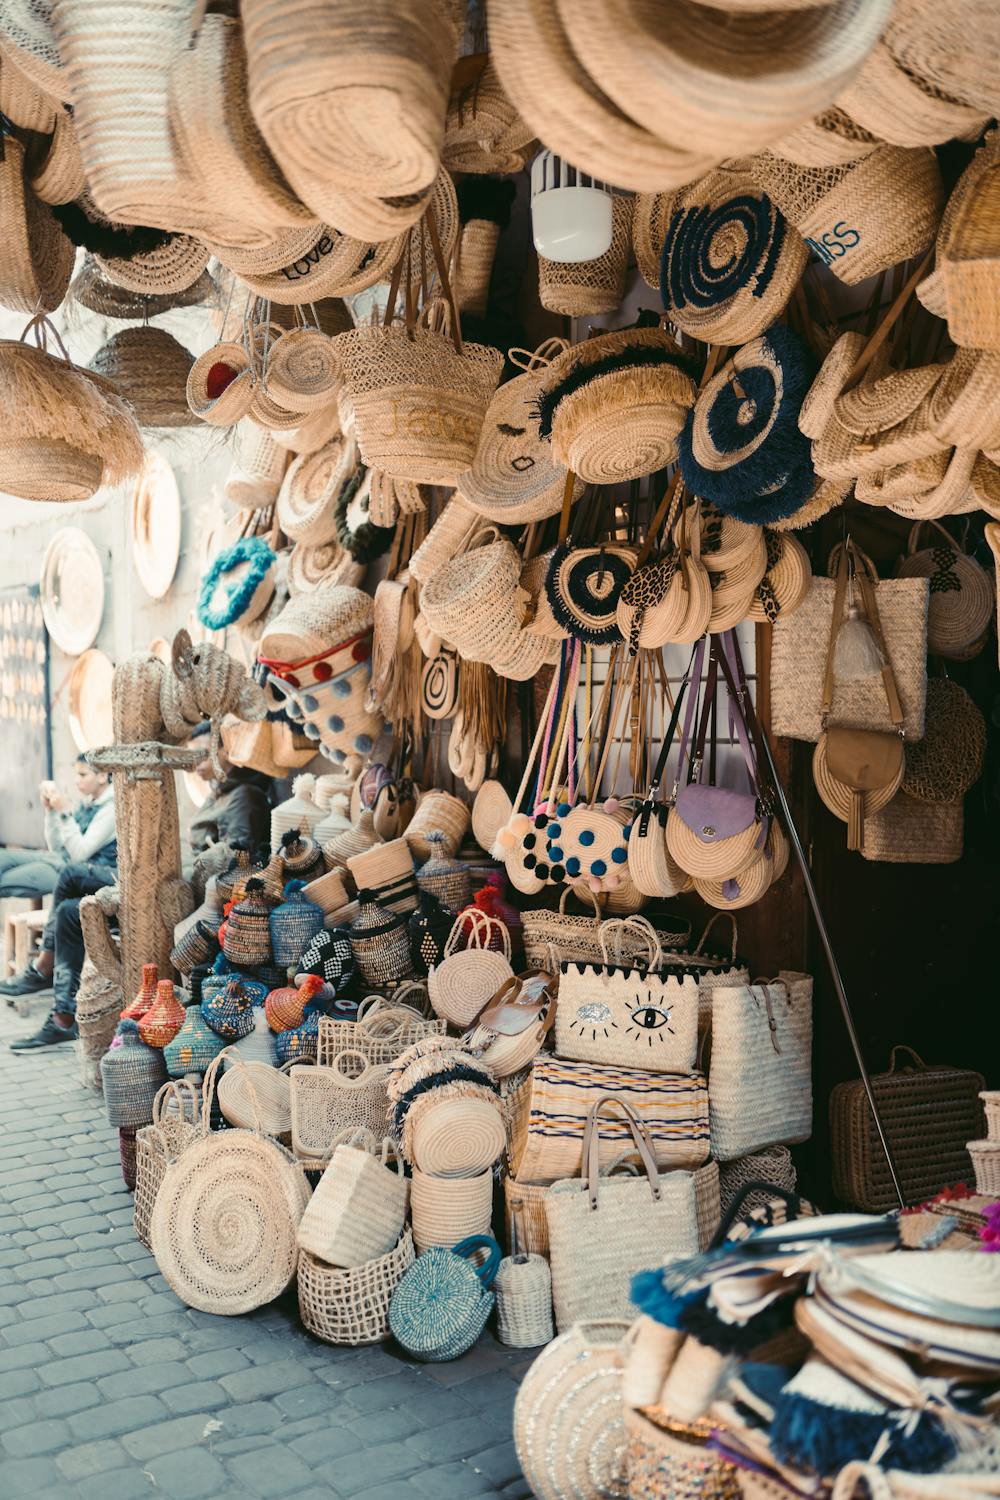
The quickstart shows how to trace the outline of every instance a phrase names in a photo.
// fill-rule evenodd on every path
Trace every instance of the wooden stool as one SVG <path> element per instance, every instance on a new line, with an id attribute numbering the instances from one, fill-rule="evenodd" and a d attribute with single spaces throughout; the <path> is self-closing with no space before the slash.
<path id="1" fill-rule="evenodd" d="M 16 914 L 13 920 L 15 972 L 19 973 L 25 969 L 30 961 L 40 949 L 41 936 L 47 921 L 47 914 L 39 909 Z"/>
<path id="2" fill-rule="evenodd" d="M 22 898 L 17 897 L 5 899 L 2 964 L 2 977 L 7 978 L 19 970 L 17 942 L 17 922 L 23 916 L 40 914 L 43 898 L 39 896 Z M 17 903 L 17 910 L 10 909 Z"/>

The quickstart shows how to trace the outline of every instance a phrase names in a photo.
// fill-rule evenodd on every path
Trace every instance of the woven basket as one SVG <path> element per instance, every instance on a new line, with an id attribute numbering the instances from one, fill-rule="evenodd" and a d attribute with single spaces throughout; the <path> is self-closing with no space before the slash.
<path id="1" fill-rule="evenodd" d="M 414 1168 L 411 1185 L 411 1215 L 414 1240 L 419 1255 L 431 1247 L 452 1247 L 471 1235 L 489 1233 L 492 1215 L 493 1175 L 491 1168 L 472 1178 L 439 1178 L 427 1175 Z"/>
<path id="2" fill-rule="evenodd" d="M 560 464 L 589 483 L 608 484 L 640 477 L 667 467 L 677 455 L 677 439 L 695 395 L 694 383 L 681 366 L 679 351 L 662 329 L 634 329 L 598 335 L 556 357 L 548 371 L 540 395 L 542 437 L 550 435 L 553 455 Z M 592 378 L 580 380 L 586 370 L 593 370 Z"/>
<path id="3" fill-rule="evenodd" d="M 470 813 L 467 804 L 449 793 L 436 789 L 425 792 L 403 835 L 415 859 L 423 863 L 430 857 L 432 850 L 429 834 L 436 833 L 444 835 L 443 849 L 450 857 L 455 855 L 469 827 Z"/>
<path id="4" fill-rule="evenodd" d="M 345 1049 L 326 1067 L 293 1068 L 291 1074 L 292 1144 L 296 1155 L 311 1162 L 329 1162 L 333 1141 L 344 1129 L 355 1128 L 369 1129 L 378 1140 L 383 1137 L 387 1122 L 388 1101 L 386 1091 L 389 1066 L 371 1064 L 362 1052 Z M 343 1068 L 348 1058 L 362 1065 L 352 1075 Z"/>
<path id="5" fill-rule="evenodd" d="M 1000 1144 L 989 1140 L 976 1140 L 967 1142 L 966 1148 L 971 1157 L 975 1175 L 976 1191 L 980 1194 L 995 1196 L 1000 1195 Z"/>
<path id="6" fill-rule="evenodd" d="M 482 1087 L 462 1082 L 433 1088 L 409 1103 L 404 1124 L 404 1153 L 425 1175 L 438 1178 L 469 1178 L 493 1166 L 505 1148 L 506 1136 L 499 1098 Z"/>
<path id="7" fill-rule="evenodd" d="M 748 1183 L 759 1182 L 793 1192 L 798 1179 L 789 1149 L 781 1144 L 761 1151 L 721 1163 L 719 1169 L 720 1207 L 723 1218 L 727 1213 L 730 1205 Z M 746 1195 L 739 1213 L 742 1217 L 769 1201 L 773 1195 L 763 1188 Z"/>
<path id="8" fill-rule="evenodd" d="M 603 314 L 615 311 L 624 298 L 632 215 L 632 200 L 617 193 L 612 200 L 612 238 L 608 250 L 597 259 L 583 262 L 557 262 L 538 255 L 539 299 L 543 307 L 553 312 L 572 317 Z"/>
<path id="9" fill-rule="evenodd" d="M 514 645 L 520 626 L 518 589 L 521 559 L 512 544 L 489 527 L 475 534 L 465 551 L 442 564 L 431 576 L 421 593 L 421 609 L 425 620 L 434 632 L 449 642 L 465 660 L 489 662 L 503 656 Z M 414 819 L 421 817 L 422 803 Z M 497 539 L 489 540 L 492 531 Z"/>
<path id="10" fill-rule="evenodd" d="M 385 1138 L 378 1156 L 371 1136 L 354 1144 L 358 1132 L 351 1131 L 335 1146 L 332 1158 L 315 1189 L 301 1221 L 298 1233 L 300 1247 L 331 1266 L 358 1267 L 387 1255 L 397 1243 L 405 1225 L 409 1192 L 401 1158 L 397 1160 L 395 1171 L 389 1165 L 391 1143 Z"/>
<path id="11" fill-rule="evenodd" d="M 987 1134 L 987 1139 L 993 1142 L 1000 1142 L 1000 1091 L 982 1091 L 979 1096 L 982 1101 L 985 1115 Z"/>
<path id="12" fill-rule="evenodd" d="M 610 1500 L 624 1500 L 627 1494 L 624 1416 L 621 1389 L 628 1322 L 604 1321 L 581 1323 L 549 1344 L 531 1366 L 520 1387 L 514 1407 L 514 1439 L 518 1460 L 533 1494 L 541 1500 L 560 1500 L 566 1496 L 606 1497 Z"/>
<path id="13" fill-rule="evenodd" d="M 369 891 L 390 912 L 407 914 L 415 910 L 419 902 L 418 887 L 409 846 L 404 837 L 373 845 L 370 849 L 347 858 L 346 865 L 359 891 Z"/>
<path id="14" fill-rule="evenodd" d="M 360 1052 L 372 1063 L 378 1065 L 392 1062 L 417 1041 L 428 1036 L 444 1035 L 447 1023 L 439 1019 L 425 1019 L 407 1006 L 386 1005 L 376 996 L 373 1002 L 363 1001 L 354 1022 L 320 1017 L 318 1061 L 321 1066 L 330 1066 L 335 1056 L 344 1050 Z"/>
<path id="15" fill-rule="evenodd" d="M 27 316 L 56 310 L 65 296 L 73 273 L 74 247 L 61 229 L 48 206 L 37 198 L 25 181 L 24 148 L 14 135 L 4 135 L 4 156 L 0 163 L 0 210 L 5 228 L 5 255 L 0 281 L 2 305 Z"/>
<path id="16" fill-rule="evenodd" d="M 469 1026 L 501 986 L 512 977 L 510 939 L 505 925 L 474 908 L 470 908 L 457 918 L 445 947 L 443 960 L 428 973 L 428 994 L 435 1013 L 460 1029 Z M 498 935 L 501 945 L 500 951 L 495 951 L 491 944 Z"/>
<path id="17" fill-rule="evenodd" d="M 672 1496 L 709 1497 L 713 1500 L 739 1500 L 747 1494 L 740 1477 L 743 1472 L 708 1445 L 712 1426 L 707 1422 L 688 1424 L 672 1421 L 666 1426 L 652 1421 L 639 1410 L 625 1410 L 625 1427 L 628 1439 L 627 1464 L 629 1500 L 668 1500 Z"/>
<path id="18" fill-rule="evenodd" d="M 237 447 L 238 460 L 227 477 L 224 489 L 226 500 L 240 509 L 257 509 L 272 505 L 277 498 L 288 459 L 288 452 L 275 442 L 270 432 L 247 418 L 240 426 Z"/>
<path id="19" fill-rule="evenodd" d="M 475 511 L 456 492 L 445 504 L 424 539 L 411 556 L 409 566 L 410 575 L 425 585 L 439 567 L 463 551 L 478 523 Z"/>
<path id="20" fill-rule="evenodd" d="M 531 1348 L 550 1343 L 555 1334 L 552 1313 L 552 1283 L 548 1263 L 542 1255 L 517 1253 L 501 1261 L 495 1283 L 497 1314 L 497 1335 L 501 1343 L 509 1347 Z"/>
<path id="21" fill-rule="evenodd" d="M 771 145 L 770 149 L 777 155 L 799 165 L 813 167 L 835 166 L 858 159 L 868 154 L 880 144 L 879 137 L 866 130 L 843 108 L 832 105 Z"/>
<path id="22" fill-rule="evenodd" d="M 250 1060 L 240 1057 L 235 1046 L 225 1072 L 218 1084 L 217 1096 L 220 1110 L 229 1124 L 251 1130 L 255 1125 L 266 1134 L 279 1138 L 287 1137 L 291 1127 L 291 1087 L 286 1065 L 279 1069 L 269 1062 Z"/>
<path id="23" fill-rule="evenodd" d="M 944 201 L 944 189 L 934 153 L 929 150 L 884 146 L 853 162 L 822 168 L 799 167 L 766 150 L 748 162 L 753 176 L 805 239 L 821 247 L 830 271 L 839 279 L 851 285 L 925 251 L 936 233 Z"/>
<path id="24" fill-rule="evenodd" d="M 136 1131 L 136 1168 L 133 1224 L 136 1236 L 144 1246 L 150 1249 L 150 1220 L 157 1195 L 169 1162 L 177 1157 L 190 1143 L 202 1134 L 199 1123 L 200 1101 L 197 1091 L 188 1080 L 168 1082 L 158 1093 L 154 1102 L 152 1123 Z M 176 1105 L 175 1110 L 163 1113 L 169 1100 Z"/>
<path id="25" fill-rule="evenodd" d="M 871 1081 L 885 1133 L 894 1157 L 907 1204 L 930 1200 L 946 1185 L 970 1179 L 970 1161 L 965 1142 L 982 1134 L 981 1075 L 973 1071 L 940 1066 L 928 1068 L 910 1048 L 894 1047 L 888 1072 L 874 1075 Z M 842 1201 L 865 1212 L 883 1212 L 897 1206 L 897 1199 L 861 1081 L 837 1084 L 829 1098 L 834 1192 Z M 898 1052 L 909 1053 L 913 1064 L 897 1067 Z"/>
<path id="26" fill-rule="evenodd" d="M 472 83 L 453 88 L 447 116 L 442 154 L 443 164 L 453 171 L 478 174 L 513 173 L 523 169 L 531 153 L 532 133 L 516 113 L 501 84 L 492 61 L 488 60 Z"/>
<path id="27" fill-rule="evenodd" d="M 902 864 L 944 864 L 957 862 L 964 853 L 964 813 L 962 801 L 935 803 L 917 800 L 900 790 L 883 809 L 865 818 L 862 857 L 871 862 Z"/>
<path id="28" fill-rule="evenodd" d="M 267 1304 L 283 1292 L 295 1275 L 298 1256 L 296 1230 L 310 1192 L 305 1177 L 285 1148 L 255 1131 L 229 1130 L 208 1134 L 215 1079 L 220 1064 L 217 1058 L 206 1074 L 202 1106 L 202 1135 L 168 1166 L 156 1198 L 150 1225 L 151 1246 L 161 1272 L 182 1301 L 198 1310 L 233 1315 Z"/>
<path id="29" fill-rule="evenodd" d="M 358 328 L 339 336 L 335 342 L 354 410 L 358 440 L 365 463 L 395 477 L 437 484 L 450 484 L 473 463 L 488 404 L 499 380 L 503 361 L 501 353 L 487 345 L 465 343 L 459 351 L 447 333 L 448 318 L 443 316 L 444 332 L 427 325 L 434 312 L 425 310 L 420 324 L 408 333 L 402 326 Z"/>
<path id="30" fill-rule="evenodd" d="M 940 525 L 931 523 L 944 539 L 943 547 L 935 538 L 932 546 L 917 550 L 921 523 L 911 529 L 907 555 L 902 560 L 897 571 L 900 577 L 928 577 L 930 581 L 927 645 L 929 653 L 955 659 L 966 659 L 973 648 L 979 649 L 984 635 L 995 612 L 995 584 L 975 560 L 968 556 Z"/>
<path id="31" fill-rule="evenodd" d="M 924 738 L 920 742 L 905 745 L 905 765 L 902 790 L 907 796 L 928 803 L 959 803 L 981 774 L 986 746 L 986 726 L 981 712 L 965 690 L 948 678 L 933 678 L 928 681 L 928 696 Z"/>
<path id="32" fill-rule="evenodd" d="M 143 326 L 124 329 L 116 333 L 94 355 L 89 368 L 111 380 L 134 410 L 141 427 L 176 427 L 192 425 L 194 420 L 186 395 L 188 379 L 194 363 L 193 356 L 164 329 Z"/>
<path id="33" fill-rule="evenodd" d="M 406 918 L 403 914 L 389 911 L 374 900 L 370 891 L 359 892 L 360 912 L 350 926 L 350 940 L 356 963 L 365 982 L 374 987 L 385 987 L 412 976 L 412 965 L 407 934 Z"/>
<path id="34" fill-rule="evenodd" d="M 101 1076 L 108 1122 L 113 1127 L 128 1127 L 145 1125 L 151 1120 L 155 1098 L 166 1079 L 166 1069 L 161 1051 L 142 1042 L 135 1022 L 123 1021 L 118 1029 L 122 1044 L 105 1053 L 100 1062 Z"/>
<path id="35" fill-rule="evenodd" d="M 358 463 L 357 446 L 353 438 L 335 437 L 318 451 L 301 455 L 294 459 L 283 479 L 278 501 L 277 515 L 283 531 L 293 540 L 316 546 L 333 541 L 337 534 L 335 510 L 338 498 L 357 472 Z"/>
<path id="36" fill-rule="evenodd" d="M 420 890 L 434 896 L 444 906 L 454 912 L 462 911 L 472 900 L 472 880 L 468 865 L 448 857 L 444 848 L 445 834 L 435 832 L 427 835 L 432 847 L 432 854 L 420 867 L 417 873 L 417 882 Z"/>
<path id="37" fill-rule="evenodd" d="M 88 1059 L 98 1062 L 107 1050 L 115 1033 L 122 1009 L 122 997 L 120 987 L 102 977 L 89 959 L 85 959 L 77 992 L 76 1017 L 82 1053 Z"/>
<path id="38" fill-rule="evenodd" d="M 345 1271 L 328 1265 L 303 1248 L 298 1267 L 298 1295 L 300 1316 L 305 1327 L 319 1338 L 331 1344 L 354 1346 L 376 1343 L 387 1337 L 389 1305 L 395 1289 L 415 1258 L 411 1232 L 406 1230 L 393 1250 L 379 1258 Z"/>

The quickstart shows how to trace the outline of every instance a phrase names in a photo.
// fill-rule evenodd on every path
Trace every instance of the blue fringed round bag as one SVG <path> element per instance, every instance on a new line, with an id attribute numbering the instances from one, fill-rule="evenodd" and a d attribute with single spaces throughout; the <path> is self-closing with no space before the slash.
<path id="1" fill-rule="evenodd" d="M 717 508 L 749 523 L 764 524 L 792 515 L 814 492 L 817 482 L 812 463 L 810 442 L 799 430 L 797 417 L 814 375 L 814 360 L 803 342 L 787 328 L 777 327 L 738 350 L 698 396 L 679 440 L 679 463 L 688 490 L 714 503 Z"/>
<path id="2" fill-rule="evenodd" d="M 396 1288 L 389 1307 L 389 1328 L 401 1347 L 414 1358 L 429 1362 L 443 1362 L 460 1357 L 477 1341 L 496 1302 L 492 1287 L 501 1259 L 501 1248 L 490 1235 L 473 1235 L 451 1248 L 429 1248 L 408 1270 Z M 480 1249 L 487 1252 L 485 1261 L 477 1268 L 470 1259 Z"/>

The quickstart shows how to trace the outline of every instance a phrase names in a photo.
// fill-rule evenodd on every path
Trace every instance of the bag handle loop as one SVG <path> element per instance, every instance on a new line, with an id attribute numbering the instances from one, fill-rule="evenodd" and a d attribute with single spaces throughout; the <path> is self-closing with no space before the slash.
<path id="1" fill-rule="evenodd" d="M 645 941 L 649 958 L 648 972 L 659 972 L 663 965 L 663 954 L 658 935 L 655 929 L 647 919 L 640 916 L 632 916 L 623 918 L 614 917 L 607 919 L 600 924 L 597 935 L 605 965 L 612 965 L 606 940 L 610 929 L 617 938 L 616 956 L 613 962 L 618 965 L 623 964 L 622 940 L 627 930 L 638 933 Z"/>
<path id="2" fill-rule="evenodd" d="M 495 1279 L 502 1256 L 499 1244 L 491 1235 L 480 1234 L 466 1237 L 451 1248 L 451 1253 L 469 1261 L 472 1270 L 485 1287 L 489 1287 Z M 471 1265 L 471 1258 L 478 1250 L 487 1250 L 487 1258 L 481 1266 Z"/>
<path id="3" fill-rule="evenodd" d="M 582 1162 L 587 1174 L 582 1186 L 589 1195 L 591 1210 L 597 1210 L 600 1175 L 600 1116 L 607 1105 L 618 1108 L 624 1116 L 648 1179 L 653 1200 L 659 1202 L 662 1195 L 659 1174 L 649 1136 L 637 1114 L 628 1102 L 613 1095 L 603 1095 L 594 1102 L 588 1114 L 582 1145 Z"/>
<path id="4" fill-rule="evenodd" d="M 730 921 L 732 935 L 731 958 L 731 965 L 735 965 L 737 953 L 738 925 L 735 916 L 732 912 L 718 911 L 711 916 L 704 929 L 693 952 L 695 955 L 701 954 L 706 940 L 715 923 L 721 919 Z"/>
<path id="5" fill-rule="evenodd" d="M 916 1065 L 919 1071 L 927 1071 L 927 1065 L 919 1054 L 913 1048 L 906 1044 L 897 1044 L 892 1047 L 890 1057 L 889 1072 L 895 1072 L 897 1067 L 897 1053 L 907 1053 Z"/>
<path id="6" fill-rule="evenodd" d="M 332 1059 L 329 1065 L 338 1076 L 338 1084 L 350 1087 L 357 1087 L 362 1084 L 372 1065 L 369 1058 L 364 1052 L 354 1048 L 345 1048 Z M 356 1075 L 346 1074 L 341 1066 L 342 1060 L 353 1057 L 361 1060 L 364 1066 L 361 1072 Z"/>

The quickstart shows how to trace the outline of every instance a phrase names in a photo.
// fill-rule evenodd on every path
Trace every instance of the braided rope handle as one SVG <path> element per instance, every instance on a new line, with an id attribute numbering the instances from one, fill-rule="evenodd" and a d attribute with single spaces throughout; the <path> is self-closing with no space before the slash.
<path id="1" fill-rule="evenodd" d="M 632 916 L 624 918 L 609 918 L 602 922 L 598 930 L 598 939 L 605 964 L 612 964 L 605 938 L 609 935 L 609 929 L 613 929 L 617 941 L 615 964 L 623 964 L 622 940 L 627 929 L 639 934 L 646 942 L 650 961 L 648 966 L 650 970 L 659 971 L 663 964 L 663 954 L 658 935 L 655 929 L 647 919 L 640 916 Z"/>

